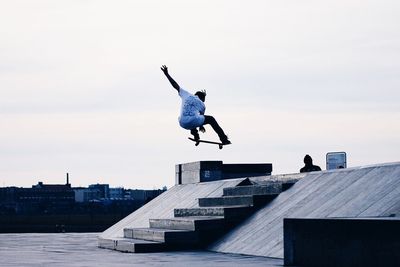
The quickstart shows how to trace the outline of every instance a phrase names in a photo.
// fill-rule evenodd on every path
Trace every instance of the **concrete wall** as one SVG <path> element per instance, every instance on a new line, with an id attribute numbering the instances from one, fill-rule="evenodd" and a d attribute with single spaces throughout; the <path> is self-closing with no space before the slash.
<path id="1" fill-rule="evenodd" d="M 348 219 L 297 219 L 289 218 L 284 220 L 284 264 L 290 266 L 317 266 L 334 267 L 338 266 L 345 267 L 375 267 L 379 266 L 390 267 L 400 267 L 400 218 L 382 218 L 368 219 L 364 218 Z"/>
<path id="2" fill-rule="evenodd" d="M 364 167 L 308 173 L 288 190 L 282 193 L 269 204 L 257 212 L 232 231 L 208 247 L 210 251 L 265 256 L 270 257 L 283 258 L 283 219 L 300 217 L 305 218 L 356 217 L 393 216 L 400 217 L 400 163 L 391 163 Z"/>

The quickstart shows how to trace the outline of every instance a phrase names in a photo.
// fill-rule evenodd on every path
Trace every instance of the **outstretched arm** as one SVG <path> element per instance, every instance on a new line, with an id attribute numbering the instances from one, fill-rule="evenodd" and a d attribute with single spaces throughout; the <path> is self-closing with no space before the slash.
<path id="1" fill-rule="evenodd" d="M 162 65 L 161 69 L 165 75 L 168 79 L 172 86 L 179 92 L 180 88 L 180 87 L 176 81 L 169 75 L 167 66 L 166 65 Z"/>

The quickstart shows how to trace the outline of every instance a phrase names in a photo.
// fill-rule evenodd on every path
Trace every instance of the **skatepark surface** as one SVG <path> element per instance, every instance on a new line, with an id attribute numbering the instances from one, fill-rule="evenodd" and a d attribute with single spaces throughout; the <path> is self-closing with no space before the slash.
<path id="1" fill-rule="evenodd" d="M 275 175 L 249 178 L 252 183 L 262 184 L 273 180 L 299 180 L 292 187 L 281 193 L 273 200 L 248 218 L 235 228 L 208 246 L 206 250 L 222 253 L 227 253 L 275 258 L 283 258 L 283 218 L 377 218 L 400 217 L 400 163 L 396 162 L 328 171 L 322 171 L 300 174 Z M 99 242 L 118 240 L 123 236 L 124 228 L 138 228 L 149 227 L 149 218 L 167 219 L 174 217 L 174 208 L 198 208 L 198 198 L 209 198 L 223 196 L 223 188 L 240 187 L 245 178 L 208 182 L 177 185 L 108 229 L 100 235 Z"/>
<path id="2" fill-rule="evenodd" d="M 262 266 L 266 267 L 279 266 L 283 266 L 283 260 L 270 258 L 229 254 L 209 252 L 205 251 L 194 251 L 159 253 L 147 253 L 143 254 L 123 253 L 111 250 L 98 248 L 97 243 L 98 233 L 63 233 L 59 234 L 0 234 L 0 266 L 5 267 L 41 267 L 45 266 L 60 267 L 66 267 L 131 266 L 206 266 L 215 266 L 219 267 L 238 266 Z"/>

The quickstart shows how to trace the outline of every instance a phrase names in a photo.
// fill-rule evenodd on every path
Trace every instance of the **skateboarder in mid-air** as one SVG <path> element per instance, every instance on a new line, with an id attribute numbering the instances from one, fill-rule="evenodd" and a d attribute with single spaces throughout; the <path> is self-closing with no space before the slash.
<path id="1" fill-rule="evenodd" d="M 204 125 L 210 124 L 211 126 L 218 135 L 220 140 L 223 145 L 231 144 L 224 132 L 217 122 L 213 117 L 208 115 L 204 115 L 205 109 L 205 105 L 204 103 L 206 95 L 206 91 L 197 91 L 194 95 L 188 92 L 178 85 L 178 83 L 169 75 L 167 66 L 163 65 L 161 69 L 168 79 L 171 84 L 178 92 L 182 100 L 181 113 L 179 119 L 179 123 L 181 127 L 190 131 L 196 141 L 200 139 L 199 134 L 197 128 L 204 133 L 205 131 Z"/>

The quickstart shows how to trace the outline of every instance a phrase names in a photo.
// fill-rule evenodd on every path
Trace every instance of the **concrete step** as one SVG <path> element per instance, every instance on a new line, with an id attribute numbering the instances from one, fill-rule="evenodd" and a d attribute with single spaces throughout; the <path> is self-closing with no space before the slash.
<path id="1" fill-rule="evenodd" d="M 175 230 L 201 231 L 205 231 L 210 230 L 219 229 L 223 228 L 224 224 L 224 216 L 204 216 L 202 217 L 181 217 L 169 219 L 149 219 L 150 224 L 150 228 L 170 229 Z"/>
<path id="2" fill-rule="evenodd" d="M 124 228 L 124 237 L 127 238 L 144 240 L 158 242 L 163 242 L 167 244 L 180 244 L 195 245 L 199 243 L 199 238 L 198 233 L 194 231 L 180 230 L 165 229 L 153 228 Z"/>
<path id="3" fill-rule="evenodd" d="M 156 252 L 160 252 L 168 250 L 168 247 L 164 244 L 166 243 L 150 241 L 136 239 L 124 238 L 116 238 L 118 239 L 109 240 L 103 239 L 99 239 L 99 247 L 104 248 L 111 249 L 123 252 L 139 253 Z"/>
<path id="4" fill-rule="evenodd" d="M 282 183 L 280 182 L 272 182 L 266 185 L 248 185 L 244 186 L 228 187 L 223 189 L 223 196 L 232 196 L 253 195 L 261 195 L 278 194 L 282 192 Z"/>
<path id="5" fill-rule="evenodd" d="M 206 217 L 213 216 L 217 216 L 221 217 L 222 216 L 225 220 L 230 221 L 234 220 L 241 219 L 249 215 L 254 210 L 252 206 L 231 206 L 227 207 L 210 207 L 190 208 L 174 209 L 174 217 L 184 217 L 195 216 L 197 217 L 202 216 Z"/>
<path id="6" fill-rule="evenodd" d="M 198 199 L 200 208 L 201 207 L 218 207 L 239 206 L 237 205 L 244 206 L 259 206 L 264 204 L 276 197 L 279 194 L 271 194 L 267 195 L 254 195 L 232 196 L 228 196 L 208 198 L 200 198 Z"/>

